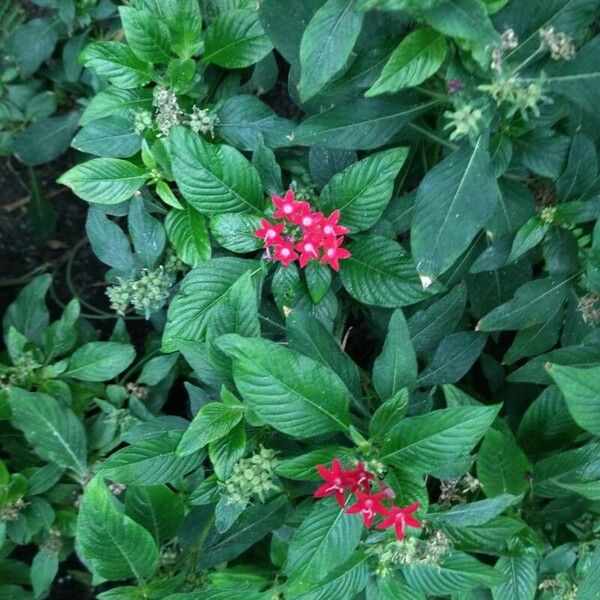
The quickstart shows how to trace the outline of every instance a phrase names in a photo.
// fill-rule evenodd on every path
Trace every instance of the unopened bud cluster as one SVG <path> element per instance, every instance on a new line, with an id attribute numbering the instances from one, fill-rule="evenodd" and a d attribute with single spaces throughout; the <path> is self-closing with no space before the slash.
<path id="1" fill-rule="evenodd" d="M 439 565 L 451 548 L 450 540 L 442 531 L 436 531 L 431 537 L 425 540 L 414 537 L 408 537 L 400 541 L 396 540 L 377 543 L 367 548 L 366 555 L 373 557 L 378 561 L 374 572 L 380 577 L 387 577 L 398 567 L 402 566 L 433 565 Z"/>
<path id="2" fill-rule="evenodd" d="M 0 389 L 12 385 L 18 386 L 27 384 L 34 374 L 36 370 L 42 367 L 31 350 L 23 353 L 15 360 L 14 365 L 6 375 L 0 377 Z"/>
<path id="3" fill-rule="evenodd" d="M 482 110 L 469 104 L 465 104 L 454 111 L 445 111 L 444 116 L 449 122 L 445 125 L 444 129 L 451 129 L 450 140 L 457 140 L 466 137 L 473 141 L 479 136 L 481 123 L 483 116 Z"/>
<path id="4" fill-rule="evenodd" d="M 448 507 L 455 504 L 461 504 L 466 502 L 468 494 L 475 492 L 480 488 L 480 481 L 468 473 L 465 475 L 455 479 L 440 481 L 440 492 L 438 500 L 438 504 L 443 507 Z"/>
<path id="5" fill-rule="evenodd" d="M 547 206 L 543 207 L 539 214 L 540 219 L 543 223 L 550 224 L 554 222 L 556 214 L 556 206 Z"/>
<path id="6" fill-rule="evenodd" d="M 543 592 L 549 592 L 555 594 L 555 596 L 563 600 L 576 600 L 578 591 L 578 587 L 574 583 L 567 581 L 560 581 L 557 579 L 545 579 L 538 585 L 538 589 Z"/>
<path id="7" fill-rule="evenodd" d="M 572 38 L 563 32 L 556 32 L 552 26 L 548 26 L 539 30 L 539 35 L 542 47 L 548 50 L 553 60 L 570 60 L 574 58 L 576 52 Z"/>
<path id="8" fill-rule="evenodd" d="M 152 270 L 144 269 L 139 278 L 109 287 L 106 292 L 111 304 L 111 309 L 123 316 L 130 305 L 137 313 L 144 314 L 148 319 L 150 314 L 160 309 L 168 299 L 170 289 L 174 282 L 174 277 L 161 265 L 158 269 Z"/>
<path id="9" fill-rule="evenodd" d="M 247 504 L 255 494 L 261 501 L 265 501 L 265 496 L 268 492 L 278 489 L 274 482 L 274 469 L 278 463 L 275 451 L 261 446 L 259 451 L 247 458 L 240 459 L 233 468 L 233 472 L 223 485 L 228 504 Z"/>
<path id="10" fill-rule="evenodd" d="M 14 502 L 5 506 L 0 507 L 0 522 L 6 522 L 13 521 L 19 518 L 22 511 L 28 504 L 21 498 Z"/>
<path id="11" fill-rule="evenodd" d="M 551 99 L 544 95 L 543 90 L 543 80 L 541 79 L 528 83 L 523 83 L 516 77 L 511 77 L 504 79 L 500 79 L 492 83 L 478 86 L 478 90 L 487 92 L 498 105 L 504 104 L 508 105 L 508 118 L 519 112 L 524 120 L 528 120 L 530 116 L 530 112 L 536 117 L 540 115 L 540 105 L 543 103 L 551 103 Z"/>
<path id="12" fill-rule="evenodd" d="M 218 118 L 214 112 L 209 109 L 202 109 L 197 106 L 192 106 L 192 112 L 188 113 L 182 109 L 174 91 L 165 87 L 157 87 L 154 91 L 153 101 L 154 115 L 149 111 L 143 110 L 135 112 L 133 126 L 135 131 L 140 135 L 155 127 L 159 137 L 167 137 L 171 129 L 178 124 L 187 126 L 196 133 L 209 134 L 213 137 L 215 128 L 218 123 Z"/>
<path id="13" fill-rule="evenodd" d="M 63 545 L 61 534 L 57 528 L 51 527 L 48 531 L 48 536 L 40 548 L 51 554 L 59 555 Z"/>
<path id="14" fill-rule="evenodd" d="M 585 323 L 595 325 L 600 323 L 600 295 L 593 293 L 588 293 L 581 297 L 578 302 L 578 309 Z"/>
<path id="15" fill-rule="evenodd" d="M 508 28 L 502 34 L 500 40 L 501 43 L 499 47 L 493 49 L 492 53 L 491 66 L 492 70 L 499 72 L 502 70 L 503 62 L 503 55 L 506 50 L 511 50 L 517 47 L 519 43 L 518 38 L 513 29 Z"/>
<path id="16" fill-rule="evenodd" d="M 149 391 L 148 387 L 137 383 L 130 382 L 125 385 L 127 393 L 131 396 L 134 396 L 142 400 L 148 399 Z"/>

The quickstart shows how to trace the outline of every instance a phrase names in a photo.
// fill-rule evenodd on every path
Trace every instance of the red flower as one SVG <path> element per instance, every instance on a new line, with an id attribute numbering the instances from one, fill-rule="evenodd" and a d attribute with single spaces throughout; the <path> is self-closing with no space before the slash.
<path id="1" fill-rule="evenodd" d="M 298 212 L 291 217 L 291 221 L 299 225 L 306 231 L 314 232 L 314 228 L 322 222 L 323 218 L 323 214 L 319 212 L 312 212 L 309 205 L 306 203 L 297 203 L 301 205 Z"/>
<path id="2" fill-rule="evenodd" d="M 317 489 L 314 494 L 314 498 L 319 498 L 334 495 L 339 505 L 343 507 L 345 503 L 345 491 L 348 486 L 349 482 L 348 472 L 343 470 L 339 458 L 333 459 L 331 471 L 322 465 L 317 465 L 316 469 L 320 475 L 326 482 Z"/>
<path id="3" fill-rule="evenodd" d="M 285 226 L 284 224 L 272 224 L 266 219 L 261 219 L 261 228 L 255 232 L 255 236 L 264 240 L 265 248 L 282 242 L 281 233 Z"/>
<path id="4" fill-rule="evenodd" d="M 296 244 L 295 249 L 300 252 L 299 263 L 301 268 L 305 267 L 308 262 L 313 259 L 318 259 L 319 254 L 318 251 L 320 245 L 320 241 L 315 239 L 310 239 L 307 237 L 300 242 Z"/>
<path id="5" fill-rule="evenodd" d="M 320 262 L 324 264 L 329 264 L 334 271 L 339 271 L 339 260 L 342 259 L 348 258 L 352 255 L 347 249 L 339 247 L 343 244 L 344 237 L 340 237 L 336 238 L 330 238 L 325 241 L 323 245 L 323 255 Z"/>
<path id="6" fill-rule="evenodd" d="M 384 514 L 387 518 L 377 525 L 377 529 L 385 529 L 393 526 L 398 540 L 401 540 L 405 537 L 406 525 L 417 528 L 422 528 L 422 523 L 411 515 L 419 508 L 420 504 L 416 502 L 406 507 L 402 508 L 394 506 L 387 510 Z"/>
<path id="7" fill-rule="evenodd" d="M 370 482 L 374 477 L 373 473 L 370 472 L 365 469 L 364 463 L 359 462 L 355 468 L 347 473 L 351 480 L 350 490 L 354 492 L 358 490 L 370 492 Z"/>
<path id="8" fill-rule="evenodd" d="M 298 254 L 294 250 L 293 244 L 291 242 L 284 240 L 280 240 L 275 246 L 274 258 L 282 263 L 284 267 L 288 267 L 290 263 L 298 258 Z"/>
<path id="9" fill-rule="evenodd" d="M 388 509 L 381 504 L 381 500 L 386 497 L 385 492 L 379 492 L 374 494 L 364 493 L 360 491 L 356 491 L 357 502 L 344 511 L 350 514 L 360 513 L 363 519 L 364 525 L 367 527 L 371 527 L 376 514 L 387 515 Z"/>
<path id="10" fill-rule="evenodd" d="M 348 228 L 337 224 L 341 215 L 340 210 L 336 209 L 329 217 L 323 219 L 321 223 L 322 230 L 324 235 L 329 236 L 334 236 L 343 235 L 349 232 Z"/>
<path id="11" fill-rule="evenodd" d="M 277 209 L 274 214 L 274 218 L 279 219 L 279 218 L 288 219 L 301 210 L 306 203 L 298 202 L 295 201 L 294 191 L 290 189 L 286 192 L 284 199 L 278 196 L 273 196 L 272 201 Z"/>

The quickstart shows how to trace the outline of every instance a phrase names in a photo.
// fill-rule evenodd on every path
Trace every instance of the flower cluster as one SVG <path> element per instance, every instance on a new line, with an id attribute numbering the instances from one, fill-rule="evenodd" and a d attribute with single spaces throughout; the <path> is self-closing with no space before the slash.
<path id="1" fill-rule="evenodd" d="M 351 257 L 350 251 L 342 247 L 344 236 L 350 230 L 338 224 L 341 212 L 337 209 L 327 218 L 320 212 L 312 212 L 310 205 L 303 201 L 295 201 L 294 190 L 288 190 L 283 198 L 275 195 L 272 200 L 276 210 L 273 215 L 273 219 L 280 222 L 274 223 L 267 219 L 262 219 L 260 228 L 254 234 L 264 241 L 267 257 L 280 262 L 285 268 L 298 259 L 299 266 L 303 268 L 312 260 L 327 264 L 335 271 L 339 271 L 339 260 Z"/>
<path id="2" fill-rule="evenodd" d="M 393 527 L 398 540 L 404 539 L 407 526 L 418 528 L 422 528 L 422 523 L 412 515 L 421 505 L 417 501 L 405 507 L 399 507 L 389 503 L 395 496 L 393 491 L 380 480 L 376 481 L 378 492 L 373 490 L 375 475 L 366 470 L 364 464 L 359 462 L 354 469 L 344 470 L 341 465 L 340 460 L 335 458 L 330 469 L 322 465 L 317 465 L 318 474 L 326 481 L 314 493 L 315 498 L 334 496 L 340 507 L 345 507 L 347 503 L 346 493 L 354 496 L 355 503 L 346 508 L 345 512 L 349 514 L 358 514 L 362 516 L 365 527 L 370 528 L 373 524 L 376 515 L 382 516 L 383 520 L 375 526 L 378 530 Z"/>
<path id="3" fill-rule="evenodd" d="M 542 47 L 549 51 L 553 60 L 570 60 L 574 58 L 576 51 L 572 38 L 563 32 L 556 32 L 552 26 L 548 26 L 539 30 L 539 36 Z"/>

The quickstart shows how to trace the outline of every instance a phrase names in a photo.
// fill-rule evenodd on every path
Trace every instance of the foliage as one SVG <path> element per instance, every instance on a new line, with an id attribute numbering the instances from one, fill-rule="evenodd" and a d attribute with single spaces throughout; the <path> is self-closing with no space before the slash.
<path id="1" fill-rule="evenodd" d="M 73 306 L 52 326 L 38 301 L 47 280 L 32 282 L 6 314 L 5 425 L 18 441 L 10 449 L 4 487 L 19 521 L 29 496 L 27 460 L 61 469 L 56 487 L 69 478 L 82 497 L 79 514 L 51 493 L 47 502 L 70 514 L 68 538 L 96 584 L 111 582 L 99 599 L 244 599 L 532 598 L 593 598 L 598 589 L 599 531 L 600 340 L 598 104 L 600 6 L 592 0 L 427 0 L 296 0 L 292 6 L 273 0 L 208 0 L 172 0 L 133 0 L 119 9 L 123 39 L 95 41 L 82 51 L 81 61 L 106 86 L 86 105 L 72 146 L 95 156 L 76 165 L 59 179 L 89 204 L 86 232 L 96 257 L 107 266 L 108 297 L 116 315 L 146 317 L 153 331 L 137 364 L 120 320 L 110 341 L 97 341 Z M 326 223 L 345 251 L 338 265 L 327 261 Z M 22 539 L 44 545 L 46 527 L 19 539 L 7 524 L 9 551 Z M 374 528 L 363 509 L 371 491 L 382 501 Z M 9 585 L 40 585 L 36 570 Z M 168 390 L 179 376 L 189 397 L 177 386 L 166 404 Z M 371 484 L 357 484 L 358 469 L 367 470 Z M 111 428 L 103 420 L 117 412 L 122 423 Z M 39 433 L 58 424 L 65 430 L 52 437 Z M 290 102 L 281 100 L 285 79 Z"/>

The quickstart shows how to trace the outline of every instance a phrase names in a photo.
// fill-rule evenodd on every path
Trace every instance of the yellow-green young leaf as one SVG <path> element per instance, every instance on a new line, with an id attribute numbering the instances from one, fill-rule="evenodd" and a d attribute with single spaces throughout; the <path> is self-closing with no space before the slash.
<path id="1" fill-rule="evenodd" d="M 245 68 L 259 61 L 267 55 L 273 48 L 272 43 L 266 35 L 258 18 L 258 11 L 254 7 L 250 9 L 239 9 L 226 11 L 216 16 L 211 22 L 205 33 L 205 48 L 204 61 L 230 69 Z"/>
<path id="2" fill-rule="evenodd" d="M 350 557 L 359 543 L 363 528 L 362 521 L 357 515 L 349 515 L 330 498 L 316 503 L 310 513 L 297 529 L 290 543 L 288 554 L 286 569 L 290 594 L 295 596 L 307 591 Z"/>
<path id="3" fill-rule="evenodd" d="M 413 87 L 420 84 L 434 74 L 441 66 L 446 56 L 447 48 L 445 38 L 434 30 L 419 28 L 412 32 L 403 39 L 387 61 L 380 76 L 364 95 L 368 97 L 375 96 L 384 93 L 392 93 L 404 88 Z"/>
<path id="4" fill-rule="evenodd" d="M 301 40 L 300 49 L 301 76 L 299 86 L 300 98 L 304 103 L 322 90 L 330 80 L 334 78 L 346 65 L 362 26 L 363 14 L 356 10 L 354 0 L 327 0 L 323 6 L 317 11 L 306 28 Z"/>
<path id="5" fill-rule="evenodd" d="M 58 182 L 72 189 L 75 194 L 84 200 L 95 203 L 108 205 L 117 204 L 129 199 L 133 194 L 141 188 L 148 179 L 148 175 L 143 167 L 138 166 L 125 160 L 114 158 L 97 158 L 75 166 L 59 178 Z"/>
<path id="6" fill-rule="evenodd" d="M 81 476 L 87 472 L 87 444 L 85 431 L 81 422 L 71 410 L 51 396 L 38 392 L 31 392 L 11 386 L 8 397 L 11 411 L 11 422 L 16 428 L 21 430 L 32 447 L 35 453 L 44 459 L 61 467 L 71 469 Z"/>
<path id="7" fill-rule="evenodd" d="M 228 406 L 222 403 L 216 402 L 211 402 L 202 407 L 200 411 L 195 416 L 188 429 L 185 431 L 177 448 L 177 455 L 182 456 L 190 454 L 199 450 L 208 444 L 221 438 L 227 434 L 240 422 L 243 417 L 244 411 L 243 407 Z"/>
<path id="8" fill-rule="evenodd" d="M 384 441 L 381 460 L 395 466 L 425 473 L 442 467 L 452 460 L 467 455 L 483 436 L 497 415 L 500 406 L 484 407 L 473 406 L 437 410 L 425 415 L 406 418 L 390 431 Z"/>
<path id="9" fill-rule="evenodd" d="M 500 198 L 500 192 L 491 167 L 486 137 L 482 136 L 478 139 L 475 148 L 465 147 L 450 155 L 428 172 L 419 186 L 412 219 L 411 248 L 417 269 L 420 274 L 433 278 L 449 269 L 452 265 L 468 247 L 473 239 L 492 215 Z M 473 197 L 478 197 L 478 202 L 472 202 Z"/>
<path id="10" fill-rule="evenodd" d="M 533 469 L 531 463 L 518 445 L 509 431 L 491 429 L 484 438 L 477 455 L 477 474 L 485 494 L 489 497 L 507 493 L 517 495 L 528 490 L 530 486 L 529 479 Z"/>
<path id="11" fill-rule="evenodd" d="M 135 578 L 141 581 L 155 573 L 159 563 L 159 555 L 157 546 L 149 532 L 117 508 L 116 501 L 100 477 L 96 477 L 86 485 L 79 512 L 77 526 L 77 541 L 83 557 L 96 575 L 111 580 L 121 580 Z"/>
<path id="12" fill-rule="evenodd" d="M 412 388 L 415 384 L 417 377 L 417 363 L 416 356 L 411 343 L 407 323 L 401 310 L 397 309 L 393 314 L 389 322 L 387 336 L 381 353 L 374 362 L 373 369 L 373 384 L 377 393 L 382 401 L 392 398 L 401 388 Z"/>
<path id="13" fill-rule="evenodd" d="M 600 367 L 582 368 L 563 366 L 556 364 L 552 364 L 547 367 L 548 373 L 559 387 L 565 399 L 568 409 L 576 423 L 589 432 L 600 435 Z"/>
<path id="14" fill-rule="evenodd" d="M 165 220 L 165 227 L 168 238 L 176 249 L 178 258 L 190 266 L 195 267 L 209 260 L 212 252 L 205 217 L 187 204 L 182 210 L 170 210 Z"/>
<path id="15" fill-rule="evenodd" d="M 67 371 L 62 375 L 84 381 L 107 381 L 115 377 L 129 367 L 135 357 L 135 350 L 132 345 L 115 342 L 89 342 L 75 351 L 69 360 Z"/>
<path id="16" fill-rule="evenodd" d="M 132 485 L 157 485 L 175 480 L 198 467 L 204 457 L 197 453 L 182 457 L 175 452 L 181 439 L 181 432 L 175 431 L 167 431 L 154 437 L 137 441 L 113 454 L 103 462 L 100 471 L 102 476 L 117 482 Z"/>
<path id="17" fill-rule="evenodd" d="M 202 213 L 215 214 L 233 212 L 260 212 L 264 204 L 264 198 L 258 173 L 252 164 L 238 151 L 230 146 L 213 144 L 205 141 L 202 137 L 183 127 L 174 127 L 170 137 L 174 176 L 182 194 L 195 209 Z"/>
<path id="18" fill-rule="evenodd" d="M 349 426 L 348 393 L 343 383 L 332 370 L 306 357 L 272 342 L 256 338 L 243 338 L 233 333 L 218 338 L 217 345 L 233 359 L 233 376 L 238 389 L 250 408 L 263 420 L 279 431 L 301 438 L 307 438 L 338 431 L 347 431 Z"/>
<path id="19" fill-rule="evenodd" d="M 334 176 L 322 191 L 319 200 L 321 209 L 326 213 L 330 213 L 337 209 L 341 210 L 341 223 L 356 232 L 372 227 L 380 218 L 392 195 L 395 179 L 406 159 L 408 152 L 406 148 L 397 148 L 372 155 L 367 158 L 353 164 Z"/>
<path id="20" fill-rule="evenodd" d="M 152 63 L 167 63 L 172 56 L 170 34 L 164 21 L 145 10 L 139 10 L 126 6 L 120 6 L 119 11 L 124 32 L 129 46 L 140 59 Z"/>

